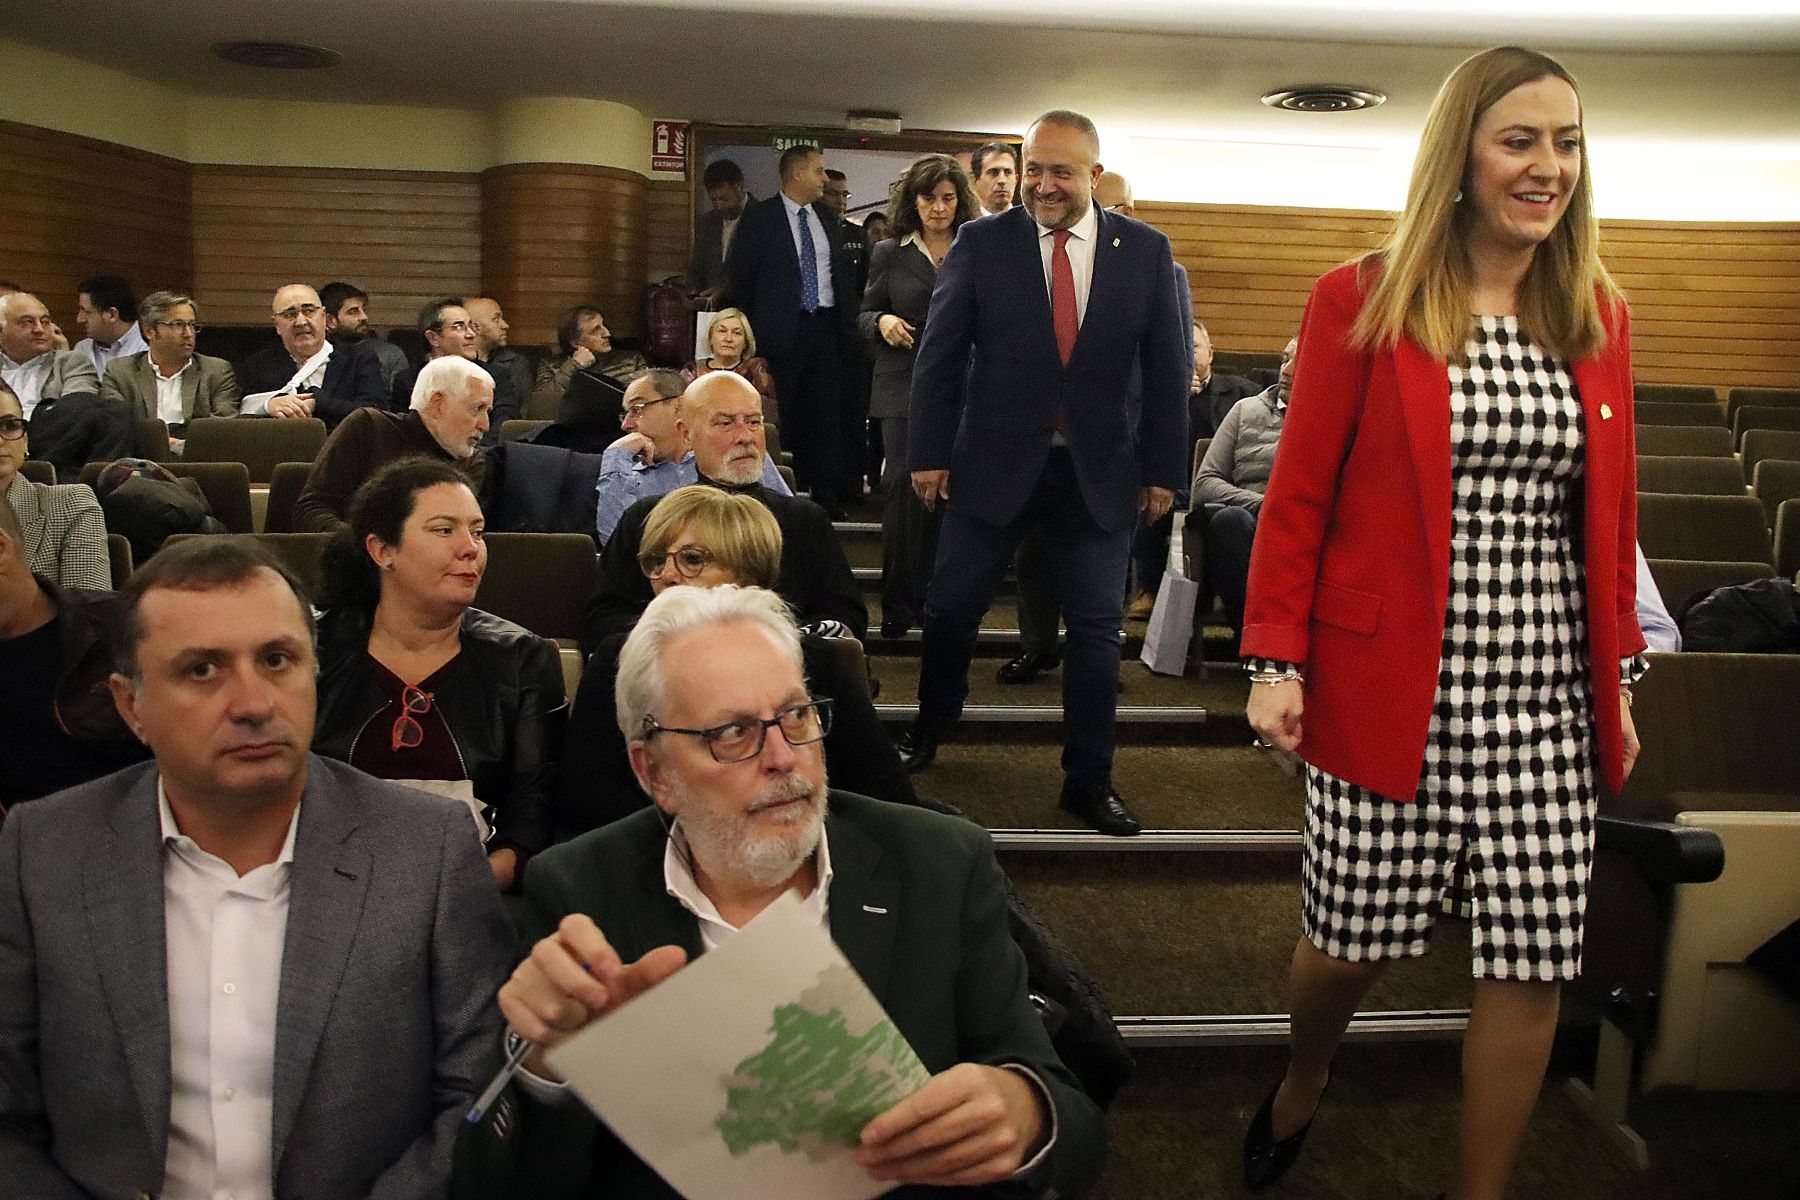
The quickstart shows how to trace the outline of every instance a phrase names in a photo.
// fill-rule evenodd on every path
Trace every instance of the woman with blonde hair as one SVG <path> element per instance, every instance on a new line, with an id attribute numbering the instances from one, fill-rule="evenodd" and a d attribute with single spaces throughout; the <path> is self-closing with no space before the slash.
<path id="1" fill-rule="evenodd" d="M 747 314 L 741 308 L 731 307 L 719 311 L 713 318 L 707 333 L 708 356 L 697 359 L 685 368 L 684 374 L 689 382 L 701 375 L 717 370 L 731 371 L 742 376 L 754 386 L 762 397 L 765 422 L 780 423 L 773 375 L 766 359 L 757 356 L 755 336 Z"/>
<path id="2" fill-rule="evenodd" d="M 639 564 L 657 596 L 673 586 L 715 587 L 726 584 L 774 589 L 779 576 L 783 541 L 781 530 L 770 510 L 753 497 L 692 484 L 670 492 L 659 501 L 646 519 L 639 547 Z M 603 640 L 587 661 L 572 711 L 555 818 L 559 841 L 628 815 L 649 803 L 630 765 L 626 743 L 617 722 L 614 685 L 626 633 L 617 633 Z M 859 656 L 844 656 L 843 640 L 802 631 L 802 652 L 813 697 L 831 702 L 823 748 L 832 786 L 880 799 L 915 804 L 919 801 L 874 708 Z"/>
<path id="3" fill-rule="evenodd" d="M 1307 761 L 1303 928 L 1290 965 L 1290 1065 L 1253 1119 L 1244 1145 L 1245 1184 L 1258 1189 L 1276 1181 L 1298 1158 L 1344 1029 L 1387 960 L 1424 954 L 1440 905 L 1471 917 L 1475 995 L 1463 1056 L 1462 1136 L 1450 1196 L 1468 1200 L 1502 1195 L 1547 1065 L 1562 982 L 1578 974 L 1597 789 L 1619 789 L 1638 752 L 1628 704 L 1645 643 L 1635 618 L 1635 468 L 1628 312 L 1599 259 L 1579 96 L 1569 72 L 1543 54 L 1507 46 L 1470 57 L 1443 84 L 1428 118 L 1404 210 L 1383 248 L 1318 280 L 1304 314 L 1290 404 L 1253 550 L 1242 650 L 1253 678 L 1248 717 L 1262 739 Z"/>

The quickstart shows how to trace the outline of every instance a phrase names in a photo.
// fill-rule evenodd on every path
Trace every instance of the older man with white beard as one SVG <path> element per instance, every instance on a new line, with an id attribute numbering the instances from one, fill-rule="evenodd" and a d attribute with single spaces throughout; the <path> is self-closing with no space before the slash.
<path id="1" fill-rule="evenodd" d="M 536 944 L 499 994 L 513 1036 L 537 1044 L 523 1078 L 515 1175 L 486 1188 L 522 1195 L 671 1197 L 675 1192 L 577 1103 L 543 1062 L 542 1050 L 667 978 L 694 956 L 721 945 L 778 898 L 793 891 L 844 952 L 933 1075 L 923 1087 L 863 1127 L 856 1161 L 874 1178 L 916 1196 L 925 1186 L 975 1186 L 1014 1180 L 1020 1194 L 1078 1196 L 1097 1175 L 1103 1143 L 1102 1118 L 1057 1057 L 1027 995 L 1025 962 L 1008 935 L 1003 880 L 986 833 L 967 821 L 828 789 L 821 743 L 831 713 L 806 690 L 798 634 L 778 597 L 760 588 L 670 588 L 648 607 L 621 654 L 617 687 L 619 720 L 636 774 L 656 805 L 539 855 L 526 883 L 527 934 Z"/>
<path id="2" fill-rule="evenodd" d="M 675 430 L 691 450 L 691 461 L 684 459 L 678 484 L 701 484 L 750 495 L 771 509 L 784 537 L 776 590 L 808 629 L 826 635 L 847 633 L 860 639 L 867 635 L 867 609 L 827 512 L 810 499 L 777 493 L 762 483 L 766 455 L 761 396 L 748 381 L 732 372 L 716 371 L 697 378 L 683 393 Z M 608 636 L 628 632 L 649 603 L 654 592 L 638 561 L 644 524 L 661 495 L 647 495 L 630 504 L 618 518 L 602 551 L 598 583 L 587 605 L 582 642 L 584 656 L 590 656 Z"/>

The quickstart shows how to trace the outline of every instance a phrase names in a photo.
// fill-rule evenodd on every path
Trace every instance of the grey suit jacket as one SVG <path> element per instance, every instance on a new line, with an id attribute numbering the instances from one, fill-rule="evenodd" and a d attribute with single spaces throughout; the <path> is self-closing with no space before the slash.
<path id="1" fill-rule="evenodd" d="M 53 356 L 51 366 L 40 392 L 40 401 L 60 398 L 65 395 L 96 394 L 100 391 L 99 378 L 91 357 L 71 350 L 50 352 Z"/>
<path id="2" fill-rule="evenodd" d="M 875 245 L 857 327 L 874 352 L 869 416 L 876 418 L 907 418 L 917 342 L 922 338 L 938 269 L 918 247 L 887 239 Z M 914 348 L 898 348 L 888 344 L 879 332 L 880 316 L 892 313 L 915 327 Z"/>
<path id="3" fill-rule="evenodd" d="M 8 489 L 0 495 L 0 502 L 10 503 L 19 519 L 24 537 L 24 548 L 30 571 L 52 579 L 61 587 L 103 591 L 114 589 L 103 512 L 91 487 L 84 484 L 44 485 L 16 475 Z"/>
<path id="4" fill-rule="evenodd" d="M 475 1094 L 499 1064 L 501 1027 L 495 996 L 513 962 L 511 932 L 465 810 L 313 755 L 299 817 L 277 1014 L 272 1131 L 276 1198 L 426 1200 L 446 1193 L 455 1134 Z M 160 1192 L 163 1182 L 171 1092 L 163 876 L 155 763 L 146 763 L 16 809 L 0 827 L 0 1195 L 38 1200 L 124 1200 Z"/>
<path id="5" fill-rule="evenodd" d="M 228 417 L 237 415 L 242 394 L 233 369 L 225 359 L 197 354 L 181 381 L 182 411 L 177 424 L 205 417 Z M 124 403 L 134 419 L 159 419 L 156 371 L 145 350 L 110 363 L 101 384 L 101 395 Z"/>

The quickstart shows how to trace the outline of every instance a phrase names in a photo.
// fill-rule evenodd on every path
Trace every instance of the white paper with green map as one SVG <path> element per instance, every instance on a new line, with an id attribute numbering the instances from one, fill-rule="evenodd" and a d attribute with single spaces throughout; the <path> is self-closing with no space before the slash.
<path id="1" fill-rule="evenodd" d="M 926 1083 L 928 1073 L 849 963 L 796 897 L 789 893 L 723 945 L 551 1051 L 548 1061 L 622 1140 L 689 1200 L 744 1200 L 753 1196 L 795 1200 L 864 1200 L 892 1186 L 872 1180 L 849 1156 L 865 1123 Z"/>

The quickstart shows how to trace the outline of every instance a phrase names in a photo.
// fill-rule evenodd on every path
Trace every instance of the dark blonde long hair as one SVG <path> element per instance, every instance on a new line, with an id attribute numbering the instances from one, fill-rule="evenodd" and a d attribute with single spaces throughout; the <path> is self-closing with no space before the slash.
<path id="1" fill-rule="evenodd" d="M 1573 76 L 1554 59 L 1534 51 L 1510 46 L 1484 50 L 1461 63 L 1442 84 L 1428 116 L 1410 180 L 1406 206 L 1382 247 L 1360 260 L 1372 286 L 1351 334 L 1352 343 L 1363 348 L 1390 347 L 1406 335 L 1437 358 L 1460 358 L 1468 337 L 1471 273 L 1468 246 L 1473 206 L 1455 202 L 1467 175 L 1473 129 L 1486 110 L 1517 87 L 1552 75 L 1577 89 Z M 1538 246 L 1520 288 L 1518 319 L 1537 344 L 1567 362 L 1591 356 L 1607 341 L 1601 303 L 1620 305 L 1624 298 L 1598 256 L 1599 232 L 1592 197 L 1586 140 L 1582 140 L 1579 177 L 1564 214 L 1548 238 Z"/>

